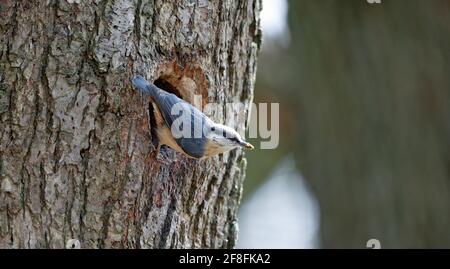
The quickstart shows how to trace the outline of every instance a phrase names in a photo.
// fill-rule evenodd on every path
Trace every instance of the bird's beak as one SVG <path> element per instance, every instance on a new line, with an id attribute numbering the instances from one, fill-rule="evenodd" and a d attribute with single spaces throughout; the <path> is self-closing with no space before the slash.
<path id="1" fill-rule="evenodd" d="M 255 147 L 251 144 L 247 142 L 243 141 L 242 143 L 241 141 L 241 146 L 245 147 L 246 149 L 253 150 L 254 148 Z"/>

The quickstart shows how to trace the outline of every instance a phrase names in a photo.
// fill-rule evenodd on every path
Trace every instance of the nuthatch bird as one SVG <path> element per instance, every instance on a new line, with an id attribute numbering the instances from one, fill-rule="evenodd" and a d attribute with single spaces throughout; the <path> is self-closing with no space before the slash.
<path id="1" fill-rule="evenodd" d="M 166 145 L 179 152 L 183 153 L 189 157 L 198 159 L 213 156 L 228 151 L 237 147 L 243 147 L 249 149 L 255 148 L 243 139 L 236 131 L 229 127 L 214 122 L 203 113 L 195 107 L 171 93 L 167 92 L 148 82 L 141 76 L 135 76 L 132 80 L 133 85 L 144 95 L 149 95 L 156 106 L 155 112 L 156 126 L 156 134 L 159 141 L 158 150 L 160 145 Z M 176 122 L 180 122 L 191 123 L 185 125 L 184 128 L 194 127 L 195 128 L 201 127 L 201 133 L 196 132 L 199 130 L 189 130 L 188 135 L 181 136 L 177 133 L 174 133 L 172 126 Z"/>

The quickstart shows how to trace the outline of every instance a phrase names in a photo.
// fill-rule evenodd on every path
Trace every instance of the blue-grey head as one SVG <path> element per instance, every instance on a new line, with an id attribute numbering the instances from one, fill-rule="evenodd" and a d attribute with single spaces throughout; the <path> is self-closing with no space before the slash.
<path id="1" fill-rule="evenodd" d="M 210 132 L 206 136 L 208 143 L 207 147 L 209 147 L 213 149 L 218 152 L 212 152 L 215 153 L 219 153 L 224 152 L 230 150 L 234 148 L 240 147 L 248 149 L 253 149 L 254 147 L 243 139 L 240 134 L 233 129 L 227 126 L 221 124 L 213 123 L 210 128 Z"/>

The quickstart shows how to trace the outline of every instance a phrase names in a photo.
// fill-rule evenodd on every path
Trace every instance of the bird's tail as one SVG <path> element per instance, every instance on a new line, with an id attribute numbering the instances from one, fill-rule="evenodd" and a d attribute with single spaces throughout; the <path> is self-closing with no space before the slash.
<path id="1" fill-rule="evenodd" d="M 136 75 L 132 80 L 132 84 L 138 89 L 141 94 L 146 94 L 152 96 L 150 97 L 155 97 L 159 89 L 154 85 L 153 84 L 148 82 L 146 79 L 139 75 Z"/>

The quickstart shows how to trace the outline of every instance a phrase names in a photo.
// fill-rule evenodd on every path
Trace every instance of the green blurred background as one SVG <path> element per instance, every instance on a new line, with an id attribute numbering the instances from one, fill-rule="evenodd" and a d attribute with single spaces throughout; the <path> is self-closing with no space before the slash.
<path id="1" fill-rule="evenodd" d="M 364 0 L 288 0 L 287 22 L 288 33 L 278 37 L 266 37 L 259 58 L 255 102 L 280 102 L 280 146 L 275 150 L 256 150 L 247 154 L 248 166 L 243 203 L 244 207 L 267 180 L 285 156 L 291 156 L 317 201 L 320 217 L 317 247 L 332 248 L 364 248 L 368 239 L 375 238 L 379 240 L 383 248 L 431 248 L 450 247 L 450 4 L 449 0 L 382 0 L 382 4 L 370 4 Z M 277 0 L 264 0 L 263 9 L 268 1 L 281 2 Z M 241 215 L 248 220 L 252 216 Z"/>

